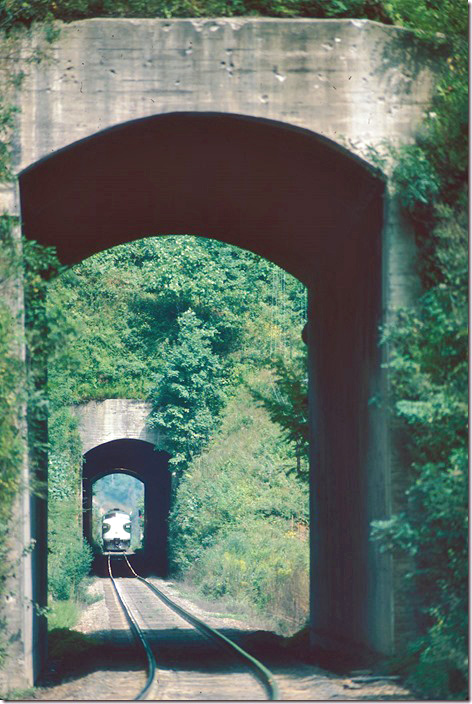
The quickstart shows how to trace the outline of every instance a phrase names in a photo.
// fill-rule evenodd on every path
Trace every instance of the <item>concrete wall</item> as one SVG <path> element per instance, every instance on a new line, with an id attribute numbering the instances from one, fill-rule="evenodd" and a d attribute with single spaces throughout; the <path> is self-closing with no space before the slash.
<path id="1" fill-rule="evenodd" d="M 403 142 L 411 137 L 421 120 L 431 89 L 431 54 L 408 31 L 363 20 L 294 20 L 242 18 L 238 19 L 156 20 L 93 19 L 61 26 L 61 35 L 50 49 L 50 60 L 29 68 L 19 96 L 21 109 L 18 135 L 19 169 L 72 142 L 110 126 L 140 117 L 175 111 L 215 111 L 271 118 L 316 131 L 363 154 L 366 147 L 386 139 Z M 29 44 L 24 47 L 25 54 L 32 50 Z"/>
<path id="2" fill-rule="evenodd" d="M 322 134 L 363 157 L 369 145 L 380 145 L 384 139 L 398 143 L 411 142 L 429 102 L 435 58 L 409 31 L 365 21 L 241 19 L 210 20 L 90 20 L 62 26 L 59 39 L 48 49 L 49 60 L 25 66 L 26 77 L 18 93 L 19 113 L 15 138 L 15 158 L 18 171 L 74 141 L 132 119 L 176 111 L 212 111 L 275 119 Z M 394 439 L 386 412 L 364 404 L 373 393 L 385 394 L 386 384 L 372 335 L 379 322 L 385 321 L 397 306 L 417 296 L 414 240 L 394 201 L 387 198 L 380 250 L 362 252 L 366 262 L 375 262 L 364 285 L 359 277 L 363 264 L 350 269 L 347 255 L 340 255 L 346 275 L 359 283 L 354 299 L 363 303 L 366 312 L 357 329 L 349 318 L 349 289 L 342 294 L 328 280 L 317 290 L 313 280 L 310 311 L 312 427 L 313 431 L 314 493 L 314 584 L 312 598 L 317 614 L 311 626 L 315 643 L 339 648 L 344 635 L 349 648 L 357 629 L 363 644 L 389 653 L 398 639 L 401 605 L 393 590 L 392 570 L 389 561 L 367 546 L 366 531 L 370 518 L 390 514 L 392 485 L 401 473 L 401 464 L 395 460 Z M 336 550 L 347 549 L 340 521 L 353 496 L 355 505 L 344 531 L 353 529 L 358 541 L 354 560 L 336 563 Z M 349 476 L 350 451 L 342 449 L 336 429 L 338 422 L 345 425 L 356 465 L 363 464 L 361 474 Z M 355 559 L 368 579 L 355 577 L 356 599 L 345 590 Z M 118 410 L 113 421 L 99 421 L 103 438 L 111 437 L 113 423 L 121 424 L 119 432 L 128 432 Z M 361 443 L 347 420 L 360 410 L 359 419 L 367 430 Z M 0 205 L 15 211 L 15 193 L 2 192 Z M 345 391 L 355 374 L 360 374 L 365 384 L 356 393 Z M 22 45 L 25 58 L 41 39 L 35 34 Z M 25 611 L 23 641 L 25 653 L 32 650 Z M 96 403 L 96 417 L 111 418 L 110 412 Z M 328 344 L 334 320 L 336 324 L 332 360 Z M 31 681 L 31 666 L 25 664 L 22 682 Z M 19 580 L 21 593 L 28 594 L 27 575 Z M 345 372 L 336 377 L 334 359 L 345 366 Z M 322 289 L 326 306 L 323 318 L 319 306 Z M 361 220 L 352 231 L 362 240 Z M 370 309 L 366 299 L 374 289 L 376 293 Z M 88 424 L 87 443 L 95 428 Z M 67 236 L 67 222 L 63 221 L 62 236 Z M 342 623 L 345 618 L 351 619 L 344 633 Z M 349 358 L 344 355 L 347 346 L 353 349 Z M 341 335 L 344 320 L 348 322 L 345 335 Z M 330 418 L 327 433 L 319 434 Z M 358 366 L 349 372 L 353 359 Z M 27 508 L 23 518 L 29 520 Z"/>
<path id="3" fill-rule="evenodd" d="M 161 439 L 157 431 L 149 428 L 147 421 L 151 410 L 151 404 L 143 401 L 128 399 L 108 399 L 103 401 L 92 401 L 72 407 L 72 411 L 78 422 L 78 428 L 82 444 L 82 449 L 84 454 L 93 448 L 111 441 L 125 439 L 142 440 L 155 445 L 159 445 Z"/>
<path id="4" fill-rule="evenodd" d="M 45 559 L 40 566 L 37 561 L 45 556 L 40 547 L 41 541 L 39 533 L 44 534 L 45 502 L 30 491 L 30 460 L 27 419 L 26 394 L 21 387 L 17 400 L 17 423 L 20 463 L 18 481 L 18 491 L 11 508 L 11 519 L 8 526 L 6 554 L 8 572 L 2 591 L 2 601 L 0 609 L 2 646 L 6 647 L 6 658 L 0 673 L 0 696 L 14 689 L 32 686 L 44 659 L 38 655 L 40 642 L 45 657 L 45 618 L 38 615 L 35 605 L 45 607 L 45 582 L 46 578 Z M 23 280 L 8 276 L 0 280 L 0 298 L 11 310 L 14 335 L 12 352 L 17 356 L 21 364 L 25 363 L 26 350 L 24 334 Z M 13 243 L 19 257 L 21 253 L 21 228 L 15 225 L 12 232 Z M 16 187 L 12 191 L 12 197 L 16 199 Z"/>

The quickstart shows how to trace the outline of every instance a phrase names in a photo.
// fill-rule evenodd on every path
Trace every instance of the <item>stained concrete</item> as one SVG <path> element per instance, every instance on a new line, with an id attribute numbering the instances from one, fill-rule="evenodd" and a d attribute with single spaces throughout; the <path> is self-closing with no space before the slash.
<path id="1" fill-rule="evenodd" d="M 403 470 L 395 452 L 395 438 L 388 412 L 388 383 L 377 344 L 378 325 L 388 320 L 397 306 L 415 299 L 418 293 L 413 236 L 382 180 L 361 158 L 385 139 L 398 143 L 411 142 L 427 110 L 436 59 L 429 48 L 407 31 L 366 21 L 279 20 L 244 18 L 236 20 L 89 20 L 64 26 L 45 63 L 29 66 L 17 98 L 21 109 L 17 124 L 15 156 L 21 182 L 25 235 L 58 245 L 66 263 L 134 236 L 167 232 L 210 235 L 256 251 L 298 275 L 310 289 L 309 319 L 312 480 L 312 645 L 354 651 L 391 653 L 402 634 L 403 597 L 394 591 L 394 566 L 368 542 L 369 520 L 391 515 L 391 487 Z M 157 143 L 152 173 L 160 176 L 149 189 L 149 170 L 132 159 L 136 142 L 147 130 L 127 121 L 147 117 L 163 139 L 166 119 L 174 141 Z M 193 180 L 199 194 L 209 185 L 203 201 L 194 198 L 191 178 L 181 193 L 190 166 L 203 183 Z M 108 127 L 117 129 L 70 148 L 66 146 Z M 35 33 L 24 45 L 25 56 L 39 39 Z M 297 179 L 296 161 L 303 163 L 303 178 Z M 14 206 L 15 197 L 6 195 L 4 203 Z M 27 668 L 20 675 L 26 682 L 31 675 Z M 159 208 L 152 208 L 157 193 Z"/>
<path id="2" fill-rule="evenodd" d="M 162 434 L 150 427 L 149 418 L 153 404 L 140 400 L 130 399 L 109 399 L 102 401 L 92 401 L 74 406 L 71 410 L 77 419 L 84 460 L 82 475 L 82 496 L 84 537 L 91 543 L 92 537 L 92 506 L 93 484 L 99 479 L 114 472 L 130 474 L 144 483 L 145 516 L 146 520 L 144 550 L 138 559 L 142 570 L 166 577 L 168 570 L 168 531 L 167 522 L 170 505 L 171 475 L 168 466 L 169 455 L 162 449 L 164 441 Z"/>
<path id="3" fill-rule="evenodd" d="M 152 408 L 149 402 L 132 399 L 108 399 L 103 401 L 92 401 L 74 406 L 70 408 L 78 423 L 78 428 L 83 454 L 87 453 L 91 449 L 114 440 L 129 439 L 141 440 L 159 447 L 162 443 L 159 433 L 150 427 L 148 421 Z"/>
<path id="4" fill-rule="evenodd" d="M 420 122 L 429 99 L 432 81 L 431 66 L 434 58 L 428 49 L 408 31 L 365 20 L 348 20 L 221 18 L 217 19 L 93 19 L 60 26 L 61 35 L 51 48 L 49 60 L 28 70 L 20 92 L 19 155 L 18 169 L 24 168 L 49 153 L 100 130 L 136 118 L 178 111 L 215 111 L 273 119 L 313 130 L 363 154 L 367 145 L 377 144 L 384 139 L 403 142 L 412 135 Z M 35 34 L 24 48 L 25 55 L 38 39 Z"/>

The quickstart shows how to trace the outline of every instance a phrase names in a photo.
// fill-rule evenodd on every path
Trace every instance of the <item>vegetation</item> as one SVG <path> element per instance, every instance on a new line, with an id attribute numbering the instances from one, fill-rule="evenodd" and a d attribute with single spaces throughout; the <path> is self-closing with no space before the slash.
<path id="1" fill-rule="evenodd" d="M 394 323 L 383 333 L 391 351 L 390 366 L 397 415 L 406 430 L 411 475 L 405 512 L 385 522 L 374 524 L 374 537 L 382 542 L 383 546 L 409 555 L 414 566 L 410 575 L 411 586 L 421 598 L 421 637 L 411 644 L 409 658 L 404 662 L 410 683 L 424 696 L 435 698 L 466 697 L 468 672 L 468 445 L 467 428 L 468 406 L 468 251 L 467 228 L 468 104 L 468 13 L 466 4 L 455 0 L 439 3 L 422 1 L 396 0 L 390 4 L 392 18 L 437 43 L 446 41 L 449 46 L 431 110 L 416 145 L 397 150 L 394 178 L 400 200 L 414 222 L 420 254 L 421 274 L 425 291 L 417 307 L 400 311 Z"/>
<path id="2" fill-rule="evenodd" d="M 300 337 L 305 318 L 306 297 L 304 287 L 276 267 L 250 253 L 210 240 L 188 237 L 162 237 L 120 246 L 95 256 L 49 283 L 48 316 L 68 332 L 56 354 L 50 357 L 49 376 L 51 403 L 51 498 L 63 496 L 53 507 L 50 540 L 50 583 L 56 599 L 71 597 L 87 564 L 87 554 L 72 534 L 62 543 L 66 523 L 74 525 L 65 498 L 73 499 L 77 484 L 77 452 L 75 428 L 65 404 L 92 399 L 142 396 L 153 402 L 152 422 L 166 433 L 166 448 L 172 456 L 172 469 L 178 481 L 171 523 L 174 569 L 194 581 L 205 594 L 229 596 L 271 613 L 274 623 L 286 632 L 303 623 L 307 615 L 308 557 L 307 528 L 306 445 L 300 443 L 299 417 L 289 411 L 292 399 L 306 410 L 306 372 L 300 379 L 293 369 L 305 370 L 305 349 Z M 285 427 L 293 426 L 286 439 L 267 411 L 256 408 L 254 397 L 270 405 L 270 413 L 277 415 L 275 398 L 283 399 Z M 256 564 L 259 570 L 232 585 L 228 575 L 238 566 Z M 221 556 L 230 572 L 213 583 L 208 573 Z M 195 462 L 207 478 L 196 482 Z M 66 549 L 68 568 L 60 572 L 55 566 L 63 564 Z M 254 498 L 242 507 L 242 494 Z M 205 517 L 211 516 L 212 526 L 204 527 Z M 189 510 L 188 501 L 202 510 Z M 123 482 L 117 475 L 117 492 Z"/>
<path id="3" fill-rule="evenodd" d="M 80 613 L 79 606 L 75 599 L 65 599 L 55 600 L 52 598 L 49 599 L 48 626 L 48 630 L 52 631 L 59 628 L 64 629 L 73 629 L 76 625 L 78 621 Z"/>
<path id="4" fill-rule="evenodd" d="M 34 473 L 33 490 L 43 497 L 45 493 L 44 480 L 47 469 L 49 475 L 48 500 L 48 575 L 50 596 L 55 600 L 77 599 L 80 582 L 89 572 L 92 557 L 90 549 L 83 541 L 81 523 L 81 476 L 82 454 L 75 420 L 68 406 L 69 399 L 65 380 L 53 375 L 48 378 L 48 366 L 63 370 L 68 365 L 66 341 L 69 328 L 59 305 L 53 308 L 45 302 L 49 278 L 60 271 L 53 251 L 40 247 L 34 243 L 24 242 L 25 278 L 25 317 L 28 360 L 28 427 L 30 451 L 30 460 Z M 44 431 L 48 423 L 48 436 Z"/>
<path id="5" fill-rule="evenodd" d="M 152 399 L 156 426 L 169 428 L 168 441 L 179 483 L 172 520 L 174 566 L 190 575 L 206 594 L 232 596 L 271 612 L 283 630 L 303 620 L 306 571 L 306 417 L 303 358 L 296 341 L 303 321 L 304 295 L 298 284 L 253 256 L 209 241 L 169 238 L 140 242 L 98 255 L 54 281 L 45 310 L 43 272 L 55 265 L 50 254 L 33 248 L 26 251 L 28 308 L 30 357 L 49 355 L 51 590 L 65 604 L 74 599 L 91 555 L 82 542 L 77 518 L 80 448 L 69 405 L 82 400 L 124 396 Z M 405 512 L 373 526 L 373 536 L 384 548 L 406 553 L 412 560 L 411 585 L 421 596 L 422 634 L 403 663 L 416 691 L 431 698 L 457 698 L 465 695 L 467 674 L 467 300 L 466 175 L 468 156 L 467 4 L 462 0 L 187 0 L 0 0 L 0 26 L 7 31 L 54 19 L 69 20 L 98 16 L 136 16 L 157 17 L 262 15 L 281 17 L 360 17 L 404 25 L 441 48 L 445 58 L 434 101 L 416 144 L 396 151 L 394 176 L 399 198 L 416 226 L 424 294 L 418 306 L 401 312 L 383 335 L 389 351 L 396 415 L 406 430 L 411 474 Z M 4 301 L 0 305 L 0 517 L 4 541 L 23 454 L 16 389 L 21 385 L 14 317 Z M 29 417 L 40 460 L 44 458 L 44 366 L 30 364 Z M 0 279 L 3 286 L 19 266 L 11 236 L 14 220 L 5 214 L 0 219 L 1 250 Z M 15 111 L 5 100 L 0 107 L 0 179 L 11 179 L 9 135 Z M 8 568 L 2 554 L 0 582 L 4 584 Z M 239 448 L 239 462 L 227 454 L 229 445 Z M 67 524 L 68 538 L 64 546 L 59 533 Z M 264 601 L 267 587 L 272 597 L 270 605 Z M 49 331 L 48 347 L 44 349 L 45 329 Z M 280 296 L 273 299 L 274 281 Z"/>
<path id="6" fill-rule="evenodd" d="M 179 487 L 171 516 L 171 546 L 174 569 L 196 583 L 205 596 L 230 598 L 259 610 L 282 632 L 291 632 L 304 625 L 308 614 L 308 486 L 306 481 L 298 481 L 289 471 L 293 467 L 290 447 L 266 410 L 255 406 L 247 389 L 241 385 L 226 407 L 219 431 L 211 440 L 204 451 L 190 462 Z M 259 383 L 271 384 L 271 373 L 265 369 L 256 373 Z"/>
<path id="7" fill-rule="evenodd" d="M 94 17 L 193 17 L 238 16 L 244 15 L 282 17 L 313 17 L 330 18 L 359 17 L 391 23 L 391 14 L 386 3 L 381 0 L 196 0 L 24 0 L 20 3 L 13 0 L 0 0 L 0 22 L 3 27 L 9 28 L 20 24 L 28 26 L 33 22 L 43 22 L 55 19 L 69 21 Z"/>
<path id="8" fill-rule="evenodd" d="M 93 548 L 101 550 L 103 545 L 102 534 L 102 517 L 105 512 L 116 507 L 129 513 L 131 520 L 131 533 L 130 550 L 135 551 L 142 548 L 142 535 L 144 524 L 144 484 L 134 477 L 123 473 L 116 473 L 104 476 L 93 484 L 93 489 L 92 526 Z"/>
<path id="9" fill-rule="evenodd" d="M 18 393 L 23 377 L 19 355 L 18 324 L 6 299 L 0 301 L 0 475 L 0 595 L 4 595 L 7 578 L 12 568 L 9 552 L 8 540 L 13 502 L 19 485 L 21 466 L 24 454 L 24 443 L 21 433 L 21 406 L 24 399 L 18 398 Z M 0 286 L 2 291 L 13 294 L 12 287 L 14 278 L 18 271 L 18 263 L 12 238 L 12 219 L 4 215 L 0 220 Z M 5 643 L 2 637 L 0 641 L 0 665 L 5 655 Z M 4 626 L 4 614 L 0 613 L 0 626 Z"/>
<path id="10" fill-rule="evenodd" d="M 7 578 L 17 567 L 11 560 L 8 538 L 11 534 L 12 509 L 17 492 L 20 486 L 22 466 L 26 456 L 26 441 L 25 410 L 28 397 L 24 360 L 25 343 L 21 313 L 21 282 L 24 275 L 28 287 L 28 272 L 24 272 L 21 242 L 15 231 L 18 227 L 18 218 L 6 212 L 0 212 L 0 526 L 0 599 L 3 604 L 6 588 L 11 589 L 11 584 L 7 586 Z M 15 39 L 11 37 L 2 41 L 2 60 L 0 64 L 0 187 L 10 187 L 14 180 L 12 164 L 13 150 L 12 138 L 17 110 L 11 98 L 19 86 L 24 75 L 19 63 L 11 60 L 17 53 Z M 6 652 L 3 636 L 4 628 L 0 628 L 0 667 L 4 659 Z M 23 58 L 28 62 L 39 58 L 36 49 L 32 49 L 29 55 L 25 53 Z M 0 626 L 5 626 L 3 608 L 0 612 Z M 32 264 L 30 272 L 35 270 Z M 29 407 L 34 408 L 34 401 Z"/>

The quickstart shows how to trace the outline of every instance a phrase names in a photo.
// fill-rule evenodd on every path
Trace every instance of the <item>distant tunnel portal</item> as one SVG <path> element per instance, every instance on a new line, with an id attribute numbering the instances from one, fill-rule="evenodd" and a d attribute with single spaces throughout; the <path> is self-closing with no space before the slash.
<path id="1" fill-rule="evenodd" d="M 82 481 L 83 511 L 83 526 L 84 536 L 91 544 L 92 540 L 92 506 L 93 484 L 104 476 L 117 472 L 128 474 L 142 481 L 144 485 L 145 519 L 144 544 L 140 569 L 164 577 L 168 575 L 168 518 L 170 507 L 171 485 L 171 476 L 168 466 L 170 456 L 166 452 L 156 450 L 152 444 L 143 440 L 122 439 L 103 443 L 85 453 L 84 458 Z"/>

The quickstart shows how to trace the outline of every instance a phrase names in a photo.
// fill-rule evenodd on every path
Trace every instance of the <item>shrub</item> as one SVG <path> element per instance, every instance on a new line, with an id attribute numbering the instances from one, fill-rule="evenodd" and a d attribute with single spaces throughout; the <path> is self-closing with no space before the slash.
<path id="1" fill-rule="evenodd" d="M 178 487 L 170 522 L 173 567 L 176 571 L 192 580 L 205 595 L 215 598 L 225 596 L 250 605 L 272 619 L 274 625 L 285 633 L 303 624 L 308 612 L 308 490 L 304 481 L 300 482 L 295 474 L 286 474 L 293 465 L 292 454 L 278 426 L 272 422 L 266 409 L 255 406 L 248 388 L 240 387 L 223 413 L 220 432 L 213 437 L 205 451 L 191 462 Z M 267 371 L 261 371 L 260 375 L 267 378 Z"/>
<path id="2" fill-rule="evenodd" d="M 188 577 L 196 583 L 204 596 L 215 598 L 229 596 L 241 603 L 246 603 L 268 617 L 277 629 L 284 633 L 291 633 L 304 625 L 308 616 L 308 555 L 306 535 L 289 529 L 282 523 L 248 519 L 242 529 L 233 531 L 203 553 L 200 559 L 188 573 Z"/>
<path id="3" fill-rule="evenodd" d="M 389 17 L 381 0 L 26 0 L 16 4 L 8 0 L 1 0 L 0 5 L 0 23 L 8 29 L 18 24 L 27 26 L 36 21 L 48 21 L 54 18 L 69 21 L 93 17 L 186 17 L 256 15 L 282 17 L 306 16 L 311 17 L 362 17 L 389 22 Z"/>
<path id="4" fill-rule="evenodd" d="M 48 629 L 51 630 L 60 628 L 63 629 L 69 629 L 75 626 L 79 617 L 79 607 L 75 599 L 68 599 L 66 600 L 51 600 L 49 605 L 48 618 Z"/>
<path id="5" fill-rule="evenodd" d="M 48 562 L 50 594 L 57 600 L 66 600 L 77 596 L 80 581 L 89 573 L 92 561 L 92 551 L 82 537 L 75 500 L 50 501 L 49 520 L 50 525 L 49 534 L 49 549 L 50 553 Z"/>

